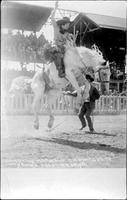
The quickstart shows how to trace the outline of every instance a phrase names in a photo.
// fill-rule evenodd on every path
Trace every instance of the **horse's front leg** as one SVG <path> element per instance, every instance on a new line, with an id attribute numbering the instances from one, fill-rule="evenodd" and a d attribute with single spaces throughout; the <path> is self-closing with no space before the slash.
<path id="1" fill-rule="evenodd" d="M 55 90 L 50 90 L 47 95 L 47 110 L 49 115 L 48 128 L 52 128 L 54 123 L 54 118 L 55 120 L 54 115 L 52 107 L 52 104 L 56 101 L 56 97 L 58 92 Z"/>
<path id="2" fill-rule="evenodd" d="M 76 89 L 77 93 L 77 106 L 79 107 L 81 103 L 82 96 L 81 95 L 81 88 L 80 88 L 78 83 L 73 73 L 74 72 L 69 71 L 71 70 L 66 70 L 66 74 L 67 78 L 75 89 Z"/>
<path id="3" fill-rule="evenodd" d="M 39 113 L 40 109 L 41 105 L 40 107 L 41 103 L 41 96 L 35 96 L 33 102 L 33 106 L 32 104 L 35 119 L 34 120 L 34 127 L 35 129 L 39 129 Z"/>
<path id="4" fill-rule="evenodd" d="M 79 94 L 81 94 L 81 88 L 80 88 L 78 83 L 72 71 L 70 70 L 66 70 L 66 74 L 67 78 L 70 82 L 77 92 Z"/>
<path id="5" fill-rule="evenodd" d="M 109 83 L 105 83 L 105 90 L 107 95 L 109 95 Z"/>

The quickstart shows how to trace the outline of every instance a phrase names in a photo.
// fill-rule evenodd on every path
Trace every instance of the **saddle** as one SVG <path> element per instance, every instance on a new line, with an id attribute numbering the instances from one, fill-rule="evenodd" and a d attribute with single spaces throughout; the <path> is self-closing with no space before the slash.
<path id="1" fill-rule="evenodd" d="M 44 48 L 44 56 L 45 60 L 49 62 L 49 63 L 54 62 L 56 66 L 56 68 L 58 71 L 58 76 L 61 78 L 65 77 L 65 68 L 64 64 L 63 59 L 64 52 L 63 47 L 61 47 L 53 46 L 49 43 L 45 45 Z"/>
<path id="2" fill-rule="evenodd" d="M 66 74 L 65 73 L 65 67 L 64 62 L 63 60 L 66 49 L 70 47 L 75 47 L 74 42 L 71 38 L 70 40 L 67 40 L 66 45 L 56 45 L 58 46 L 54 45 L 53 47 L 53 45 L 49 43 L 44 46 L 44 56 L 45 60 L 46 60 L 51 63 L 52 62 L 54 62 L 56 66 L 56 68 L 58 71 L 58 76 L 61 78 L 65 78 Z"/>

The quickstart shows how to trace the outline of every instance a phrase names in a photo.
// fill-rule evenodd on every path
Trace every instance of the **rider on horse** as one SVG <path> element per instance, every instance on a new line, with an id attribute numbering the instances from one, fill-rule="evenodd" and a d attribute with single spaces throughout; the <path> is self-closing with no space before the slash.
<path id="1" fill-rule="evenodd" d="M 55 14 L 58 7 L 58 0 L 55 5 L 55 8 L 51 16 L 51 19 L 54 30 L 54 38 L 55 44 L 57 47 L 57 51 L 58 49 L 54 62 L 58 71 L 59 78 L 60 76 L 61 78 L 65 77 L 65 68 L 63 59 L 64 57 L 66 45 L 67 41 L 68 41 L 72 44 L 74 45 L 74 37 L 72 33 L 71 35 L 68 31 L 70 26 L 70 22 L 71 23 L 69 18 L 67 17 L 63 17 L 63 19 L 56 21 L 55 20 Z"/>

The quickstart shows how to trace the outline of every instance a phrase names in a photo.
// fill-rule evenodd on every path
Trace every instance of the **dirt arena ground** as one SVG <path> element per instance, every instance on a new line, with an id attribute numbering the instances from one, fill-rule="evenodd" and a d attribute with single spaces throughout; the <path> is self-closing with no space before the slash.
<path id="1" fill-rule="evenodd" d="M 74 115 L 70 116 L 55 116 L 54 128 L 52 131 L 48 131 L 47 126 L 48 120 L 48 116 L 40 116 L 40 127 L 38 131 L 33 128 L 33 116 L 2 116 L 2 132 L 1 137 L 2 149 L 2 167 L 19 168 L 30 168 L 43 167 L 47 168 L 51 167 L 74 168 L 124 168 L 126 165 L 126 114 L 120 115 L 100 115 L 94 116 L 93 120 L 95 129 L 98 132 L 95 134 L 88 133 L 88 128 L 79 132 L 80 122 L 77 116 Z"/>

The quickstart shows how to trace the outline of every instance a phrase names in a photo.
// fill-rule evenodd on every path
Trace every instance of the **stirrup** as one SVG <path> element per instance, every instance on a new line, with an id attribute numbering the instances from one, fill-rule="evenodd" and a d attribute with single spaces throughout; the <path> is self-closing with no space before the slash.
<path id="1" fill-rule="evenodd" d="M 64 73 L 58 73 L 59 77 L 61 78 L 65 78 L 66 76 L 66 74 Z"/>

